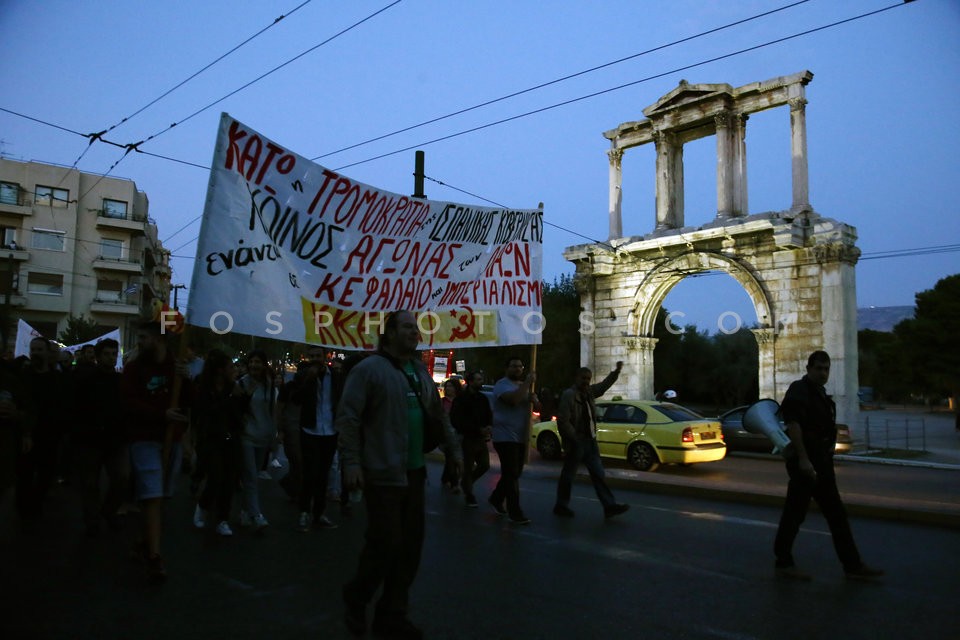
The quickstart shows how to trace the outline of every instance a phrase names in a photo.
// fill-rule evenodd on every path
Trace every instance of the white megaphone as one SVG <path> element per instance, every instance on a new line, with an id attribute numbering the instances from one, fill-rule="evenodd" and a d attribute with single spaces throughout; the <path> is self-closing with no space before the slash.
<path id="1" fill-rule="evenodd" d="M 743 416 L 742 421 L 744 429 L 752 433 L 765 435 L 774 445 L 774 453 L 780 453 L 786 458 L 793 454 L 793 445 L 778 416 L 779 404 L 773 399 L 762 399 L 749 406 Z"/>

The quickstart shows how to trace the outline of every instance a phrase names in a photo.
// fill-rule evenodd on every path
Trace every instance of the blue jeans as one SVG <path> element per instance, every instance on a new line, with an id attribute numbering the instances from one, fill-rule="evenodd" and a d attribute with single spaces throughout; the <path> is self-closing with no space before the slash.
<path id="1" fill-rule="evenodd" d="M 268 446 L 258 446 L 247 440 L 241 439 L 242 456 L 241 475 L 242 497 L 242 507 L 252 518 L 261 514 L 258 486 L 258 475 L 264 464 L 269 450 Z"/>
<path id="2" fill-rule="evenodd" d="M 596 440 L 591 437 L 578 435 L 572 438 L 563 437 L 563 447 L 565 451 L 565 458 L 558 485 L 556 506 L 568 506 L 571 497 L 572 483 L 576 475 L 578 468 L 581 462 L 586 466 L 598 498 L 604 508 L 610 507 L 615 503 L 615 499 L 605 480 L 605 471 L 602 464 Z"/>

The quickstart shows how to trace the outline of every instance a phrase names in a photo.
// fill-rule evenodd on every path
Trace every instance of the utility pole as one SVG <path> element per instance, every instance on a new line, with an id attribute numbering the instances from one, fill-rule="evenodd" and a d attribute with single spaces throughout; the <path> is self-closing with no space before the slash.
<path id="1" fill-rule="evenodd" d="M 8 272 L 10 277 L 8 285 L 5 292 L 0 319 L 2 334 L 2 351 L 0 351 L 0 356 L 5 355 L 9 344 L 10 324 L 10 312 L 11 296 L 13 291 L 15 262 L 13 254 L 11 252 L 8 257 Z"/>
<path id="2" fill-rule="evenodd" d="M 414 190 L 412 197 L 423 199 L 427 197 L 424 193 L 424 177 L 425 156 L 424 151 L 418 149 L 415 153 Z"/>
<path id="3" fill-rule="evenodd" d="M 174 310 L 179 311 L 178 302 L 178 289 L 182 289 L 186 290 L 187 289 L 186 285 L 181 284 L 172 285 L 174 297 Z"/>

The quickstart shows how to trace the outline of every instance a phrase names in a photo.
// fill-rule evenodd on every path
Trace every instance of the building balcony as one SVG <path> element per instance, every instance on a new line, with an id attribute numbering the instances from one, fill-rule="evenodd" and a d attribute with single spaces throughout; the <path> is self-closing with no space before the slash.
<path id="1" fill-rule="evenodd" d="M 23 216 L 29 216 L 33 215 L 31 200 L 25 196 L 25 191 L 21 190 L 17 197 L 8 196 L 0 198 L 0 214 L 9 214 Z"/>
<path id="2" fill-rule="evenodd" d="M 91 313 L 97 313 L 134 316 L 139 315 L 140 311 L 139 305 L 114 298 L 98 296 L 91 304 L 90 309 Z"/>
<path id="3" fill-rule="evenodd" d="M 9 304 L 13 307 L 25 307 L 28 299 L 17 290 L 14 290 L 9 292 L 6 291 L 0 292 L 0 304 L 4 304 L 7 299 L 8 294 L 9 296 Z"/>
<path id="4" fill-rule="evenodd" d="M 100 256 L 94 260 L 92 265 L 95 270 L 121 272 L 131 274 L 142 274 L 142 264 L 137 260 L 129 258 L 111 258 Z M 4 253 L 0 251 L 0 258 Z"/>
<path id="5" fill-rule="evenodd" d="M 122 217 L 118 217 L 110 215 L 106 215 L 103 210 L 97 210 L 97 220 L 96 225 L 98 229 L 123 230 L 135 235 L 144 235 L 146 226 L 149 222 L 147 217 L 142 215 L 129 213 Z"/>
<path id="6" fill-rule="evenodd" d="M 29 260 L 30 255 L 28 250 L 18 247 L 14 248 L 7 246 L 0 248 L 0 261 L 5 260 L 11 260 L 22 262 Z"/>

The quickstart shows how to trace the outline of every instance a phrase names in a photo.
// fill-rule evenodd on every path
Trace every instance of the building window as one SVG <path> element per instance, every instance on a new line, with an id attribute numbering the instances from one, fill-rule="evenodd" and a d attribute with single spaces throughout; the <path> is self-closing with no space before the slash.
<path id="1" fill-rule="evenodd" d="M 33 228 L 31 236 L 31 247 L 35 249 L 40 249 L 56 251 L 65 251 L 65 232 L 41 229 Z"/>
<path id="2" fill-rule="evenodd" d="M 67 207 L 69 200 L 69 190 L 52 187 L 37 185 L 35 192 L 35 204 L 39 205 L 63 208 Z"/>
<path id="3" fill-rule="evenodd" d="M 98 301 L 109 302 L 119 302 L 121 299 L 121 295 L 124 288 L 124 283 L 119 280 L 97 279 L 97 290 L 96 297 Z"/>
<path id="4" fill-rule="evenodd" d="M 20 188 L 18 183 L 0 182 L 0 203 L 11 205 L 21 205 L 20 196 Z"/>
<path id="5" fill-rule="evenodd" d="M 105 259 L 122 260 L 123 256 L 123 243 L 121 240 L 102 238 L 101 241 L 101 257 Z"/>
<path id="6" fill-rule="evenodd" d="M 123 219 L 127 219 L 127 202 L 115 200 L 105 198 L 103 201 L 103 215 L 108 218 Z"/>
<path id="7" fill-rule="evenodd" d="M 0 246 L 5 249 L 20 249 L 16 239 L 18 230 L 16 227 L 0 226 Z"/>
<path id="8" fill-rule="evenodd" d="M 59 274 L 54 274 L 38 272 L 31 272 L 28 274 L 27 291 L 30 293 L 46 295 L 56 295 L 58 296 L 63 294 L 63 276 Z"/>

